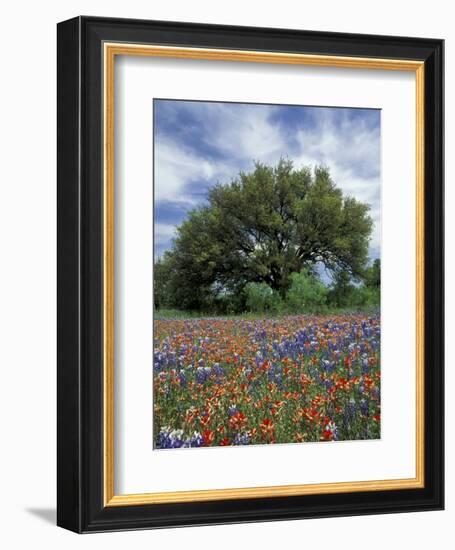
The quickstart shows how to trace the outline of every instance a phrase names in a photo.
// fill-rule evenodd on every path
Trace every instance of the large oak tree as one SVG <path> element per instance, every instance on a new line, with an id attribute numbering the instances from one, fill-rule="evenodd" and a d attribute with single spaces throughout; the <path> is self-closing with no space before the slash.
<path id="1" fill-rule="evenodd" d="M 156 291 L 166 294 L 169 303 L 182 308 L 199 309 L 221 293 L 239 293 L 248 282 L 263 282 L 284 296 L 289 288 L 292 274 L 306 268 L 315 271 L 317 264 L 322 265 L 333 274 L 342 272 L 354 279 L 361 278 L 368 258 L 368 245 L 372 227 L 368 205 L 342 193 L 330 176 L 326 167 L 294 169 L 291 160 L 281 160 L 275 168 L 258 162 L 251 173 L 242 173 L 228 184 L 217 184 L 208 193 L 208 205 L 192 210 L 179 228 L 172 249 L 157 263 L 156 268 L 165 287 L 155 285 Z"/>

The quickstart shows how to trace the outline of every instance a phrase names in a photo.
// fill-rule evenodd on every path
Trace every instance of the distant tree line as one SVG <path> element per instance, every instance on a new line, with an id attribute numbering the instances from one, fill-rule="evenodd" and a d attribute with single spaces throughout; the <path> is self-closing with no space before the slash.
<path id="1" fill-rule="evenodd" d="M 294 169 L 291 161 L 282 159 L 274 168 L 257 162 L 252 173 L 242 173 L 227 185 L 217 184 L 208 192 L 208 204 L 190 211 L 186 220 L 178 227 L 172 249 L 155 261 L 154 284 L 155 307 L 219 313 L 264 312 L 303 312 L 322 311 L 328 308 L 357 308 L 379 306 L 380 261 L 368 266 L 368 246 L 372 228 L 368 205 L 342 193 L 332 180 L 326 167 Z M 320 276 L 321 268 L 326 270 L 332 283 L 324 284 Z"/>

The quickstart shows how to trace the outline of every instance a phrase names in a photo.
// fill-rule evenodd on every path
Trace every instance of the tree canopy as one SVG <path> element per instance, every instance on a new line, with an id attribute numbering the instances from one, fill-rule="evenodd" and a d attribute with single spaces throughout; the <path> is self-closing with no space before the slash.
<path id="1" fill-rule="evenodd" d="M 284 297 L 292 284 L 292 275 L 305 269 L 309 272 L 315 272 L 318 265 L 323 265 L 335 278 L 340 272 L 357 281 L 364 275 L 368 258 L 368 245 L 372 227 L 368 205 L 344 194 L 332 179 L 327 167 L 294 169 L 292 161 L 282 159 L 275 167 L 257 163 L 251 173 L 242 172 L 228 184 L 217 184 L 209 190 L 207 204 L 189 212 L 187 219 L 178 227 L 173 246 L 155 265 L 155 301 L 186 309 L 201 309 L 220 296 L 227 294 L 234 295 L 241 293 L 248 283 L 264 283 Z"/>

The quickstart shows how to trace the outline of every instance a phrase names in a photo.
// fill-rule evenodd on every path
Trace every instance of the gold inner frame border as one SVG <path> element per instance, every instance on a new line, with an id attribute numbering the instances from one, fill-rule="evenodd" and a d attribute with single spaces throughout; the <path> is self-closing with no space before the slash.
<path id="1" fill-rule="evenodd" d="M 424 488 L 424 226 L 424 62 L 404 60 L 249 51 L 165 46 L 159 45 L 104 42 L 103 47 L 103 167 L 103 191 L 104 195 L 103 212 L 104 249 L 103 256 L 103 343 L 103 424 L 104 502 L 105 506 L 119 506 L 257 498 L 264 498 L 320 494 L 326 494 Z M 114 311 L 114 255 L 115 251 L 114 240 L 114 139 L 115 135 L 114 96 L 115 57 L 119 55 L 263 63 L 380 70 L 410 71 L 415 73 L 416 83 L 416 310 L 416 431 L 415 454 L 416 474 L 414 478 L 276 486 L 130 494 L 115 495 L 114 410 L 114 338 L 115 334 Z"/>

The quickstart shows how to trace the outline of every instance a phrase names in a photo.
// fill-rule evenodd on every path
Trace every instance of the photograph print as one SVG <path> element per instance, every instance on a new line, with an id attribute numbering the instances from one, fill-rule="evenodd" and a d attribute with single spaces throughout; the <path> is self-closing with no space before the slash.
<path id="1" fill-rule="evenodd" d="M 380 283 L 381 279 L 380 224 L 381 171 L 380 164 L 381 110 L 374 109 L 154 99 L 154 252 L 154 291 L 153 424 L 154 449 L 162 449 L 371 440 L 381 438 Z"/>

